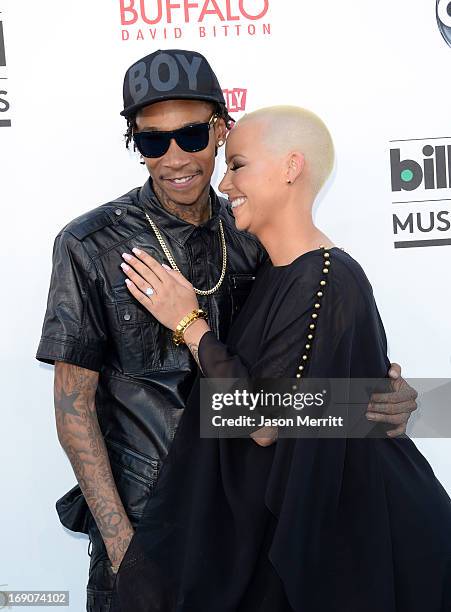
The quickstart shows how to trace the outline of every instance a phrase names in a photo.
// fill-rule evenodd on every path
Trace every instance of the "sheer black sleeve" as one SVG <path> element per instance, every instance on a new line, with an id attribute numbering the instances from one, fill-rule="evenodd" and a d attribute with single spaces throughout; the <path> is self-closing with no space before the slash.
<path id="1" fill-rule="evenodd" d="M 199 345 L 199 349 L 198 356 L 202 371 L 205 377 L 210 378 L 248 378 L 250 372 L 250 368 L 237 354 L 233 354 L 225 344 L 218 340 L 213 331 L 209 331 L 202 336 Z"/>

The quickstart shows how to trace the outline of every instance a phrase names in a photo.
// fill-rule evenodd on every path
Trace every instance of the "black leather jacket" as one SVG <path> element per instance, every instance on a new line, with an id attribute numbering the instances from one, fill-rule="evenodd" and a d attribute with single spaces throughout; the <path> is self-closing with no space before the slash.
<path id="1" fill-rule="evenodd" d="M 218 220 L 222 219 L 227 246 L 227 268 L 225 280 L 214 295 L 199 298 L 200 306 L 207 311 L 209 324 L 220 339 L 225 340 L 231 322 L 249 293 L 256 271 L 267 255 L 252 235 L 237 231 L 228 203 L 211 191 L 213 217 L 201 226 L 194 226 L 165 211 L 156 198 L 150 180 L 141 188 L 135 189 L 118 199 L 94 209 L 71 222 L 58 235 L 54 243 L 52 275 L 47 307 L 37 358 L 49 364 L 59 360 L 100 372 L 96 400 L 97 415 L 108 451 L 116 484 L 127 513 L 133 522 L 139 521 L 146 501 L 157 479 L 161 464 L 168 452 L 196 373 L 196 365 L 186 345 L 175 347 L 171 332 L 165 328 L 132 297 L 125 285 L 121 254 L 137 247 L 146 250 L 161 262 L 166 262 L 160 246 L 144 215 L 144 209 L 158 226 L 181 271 L 197 288 L 208 289 L 217 283 L 223 265 Z M 90 512 L 78 485 L 56 502 L 61 522 L 69 529 L 87 533 Z"/>

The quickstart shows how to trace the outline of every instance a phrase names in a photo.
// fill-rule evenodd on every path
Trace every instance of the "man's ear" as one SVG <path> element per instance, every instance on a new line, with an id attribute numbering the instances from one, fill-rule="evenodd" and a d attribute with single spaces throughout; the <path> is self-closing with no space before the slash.
<path id="1" fill-rule="evenodd" d="M 225 122 L 223 118 L 219 118 L 215 124 L 215 131 L 216 145 L 218 146 L 222 146 L 225 142 L 226 138 L 227 130 Z"/>
<path id="2" fill-rule="evenodd" d="M 287 158 L 286 169 L 285 176 L 286 174 L 286 183 L 290 184 L 294 183 L 301 175 L 304 169 L 305 165 L 305 158 L 303 153 L 297 152 L 291 152 Z"/>

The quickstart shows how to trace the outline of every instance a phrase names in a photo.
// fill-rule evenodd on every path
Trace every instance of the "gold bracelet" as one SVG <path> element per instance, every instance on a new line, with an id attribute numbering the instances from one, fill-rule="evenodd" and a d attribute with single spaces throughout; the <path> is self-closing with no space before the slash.
<path id="1" fill-rule="evenodd" d="M 176 346 L 178 346 L 185 343 L 184 338 L 184 333 L 189 326 L 197 320 L 201 318 L 205 320 L 207 319 L 207 315 L 205 311 L 201 309 L 195 309 L 183 318 L 176 327 L 176 328 L 173 334 L 173 341 Z"/>

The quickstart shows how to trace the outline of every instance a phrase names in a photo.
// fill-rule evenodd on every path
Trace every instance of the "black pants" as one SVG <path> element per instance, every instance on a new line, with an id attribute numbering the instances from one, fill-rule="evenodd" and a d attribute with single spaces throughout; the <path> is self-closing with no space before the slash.
<path id="1" fill-rule="evenodd" d="M 87 587 L 87 612 L 109 612 L 111 604 L 112 592 L 115 579 L 115 575 L 111 568 L 111 562 L 109 558 L 102 538 L 99 530 L 92 516 L 89 528 L 89 537 L 88 554 L 90 557 L 89 575 Z M 139 521 L 132 521 L 134 529 Z"/>

